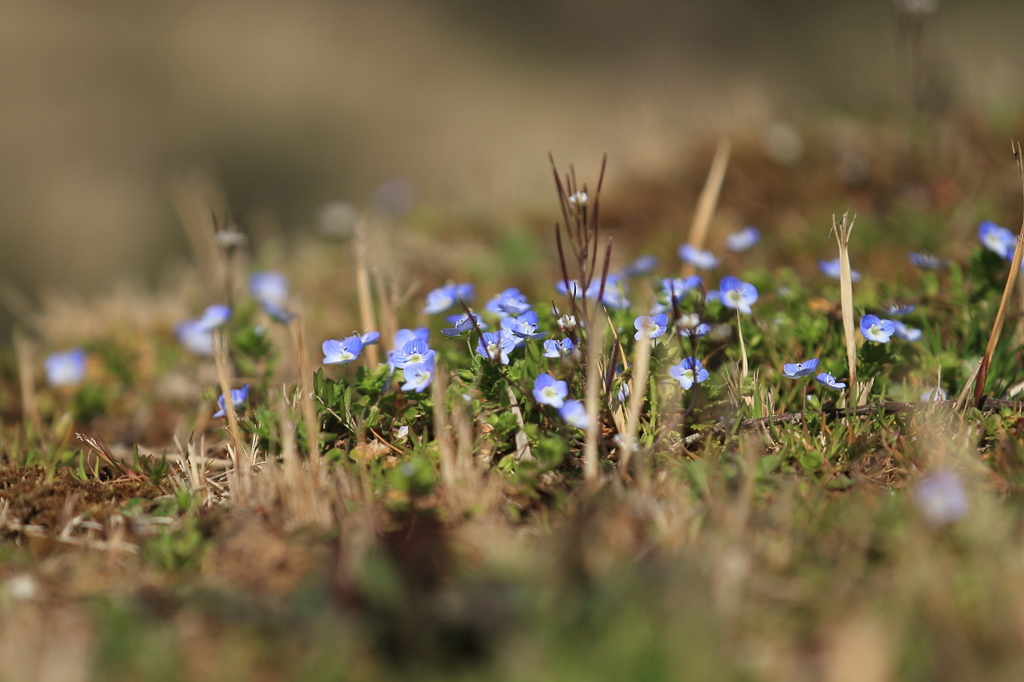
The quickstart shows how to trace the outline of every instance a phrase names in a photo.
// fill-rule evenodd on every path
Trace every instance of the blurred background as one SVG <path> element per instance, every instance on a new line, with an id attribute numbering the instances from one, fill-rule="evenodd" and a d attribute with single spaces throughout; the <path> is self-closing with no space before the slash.
<path id="1" fill-rule="evenodd" d="M 1017 121 L 1024 95 L 1024 3 L 1013 0 L 867 0 L 840 3 L 805 0 L 524 0 L 224 1 L 180 0 L 164 3 L 99 0 L 87 3 L 5 0 L 0 7 L 0 277 L 33 297 L 46 288 L 100 293 L 124 278 L 147 287 L 189 252 L 171 197 L 176 181 L 198 170 L 220 183 L 236 220 L 254 232 L 312 233 L 320 207 L 333 199 L 369 207 L 382 184 L 414 190 L 416 201 L 454 211 L 502 216 L 532 210 L 555 212 L 547 153 L 593 177 L 605 150 L 609 155 L 608 184 L 621 187 L 679 169 L 697 146 L 723 133 L 756 137 L 778 120 L 797 126 L 826 115 L 893 120 L 919 109 L 938 113 L 967 108 L 989 123 Z M 0 331 L 7 340 L 11 315 L 0 311 Z"/>

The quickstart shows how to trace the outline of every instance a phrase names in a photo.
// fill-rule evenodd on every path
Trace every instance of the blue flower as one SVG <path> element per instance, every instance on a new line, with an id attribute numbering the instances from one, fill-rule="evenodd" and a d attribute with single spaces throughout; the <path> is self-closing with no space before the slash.
<path id="1" fill-rule="evenodd" d="M 635 277 L 652 272 L 656 267 L 658 263 L 658 257 L 651 255 L 642 255 L 635 260 L 628 267 L 623 270 L 623 274 L 628 277 Z"/>
<path id="2" fill-rule="evenodd" d="M 589 421 L 584 404 L 577 400 L 572 399 L 566 400 L 558 411 L 561 418 L 569 425 L 582 430 L 587 428 Z"/>
<path id="3" fill-rule="evenodd" d="M 295 316 L 286 309 L 289 290 L 287 279 L 283 274 L 272 271 L 262 271 L 251 274 L 249 278 L 249 289 L 251 294 L 267 314 L 276 320 L 285 323 Z"/>
<path id="4" fill-rule="evenodd" d="M 760 238 L 760 231 L 755 227 L 751 226 L 747 226 L 738 231 L 728 235 L 725 239 L 727 250 L 734 252 L 741 252 L 749 249 L 759 242 Z"/>
<path id="5" fill-rule="evenodd" d="M 907 304 L 908 305 L 893 303 L 886 306 L 885 311 L 888 314 L 898 316 L 909 314 L 915 310 L 915 306 Z"/>
<path id="6" fill-rule="evenodd" d="M 839 280 L 841 277 L 841 266 L 839 257 L 831 260 L 819 260 L 819 266 L 824 275 L 829 278 Z M 860 281 L 861 276 L 858 272 L 851 270 L 851 281 L 855 282 Z"/>
<path id="7" fill-rule="evenodd" d="M 990 221 L 984 221 L 979 224 L 978 237 L 985 248 L 994 252 L 1006 260 L 1011 260 L 1016 247 L 1017 237 L 1007 228 L 997 225 Z"/>
<path id="8" fill-rule="evenodd" d="M 197 355 L 213 355 L 213 341 L 212 332 L 225 324 L 231 315 L 231 309 L 227 306 L 214 304 L 206 308 L 200 318 L 186 321 L 176 326 L 175 334 L 181 344 L 189 351 Z"/>
<path id="9" fill-rule="evenodd" d="M 249 391 L 249 385 L 245 384 L 240 389 L 232 389 L 230 392 L 230 397 L 232 404 L 235 409 L 241 408 L 247 399 Z M 226 415 L 225 395 L 221 394 L 218 398 L 218 402 L 219 410 L 213 416 L 213 418 L 220 418 Z"/>
<path id="10" fill-rule="evenodd" d="M 371 345 L 376 344 L 379 340 L 381 334 L 377 331 L 367 331 L 360 336 L 360 340 L 363 346 Z"/>
<path id="11" fill-rule="evenodd" d="M 404 391 L 411 391 L 422 392 L 431 384 L 435 365 L 432 358 L 430 362 L 424 362 L 409 364 L 403 367 L 403 373 L 405 382 L 400 389 Z"/>
<path id="12" fill-rule="evenodd" d="M 736 309 L 747 314 L 751 313 L 750 305 L 758 300 L 758 291 L 752 284 L 746 283 L 733 276 L 725 276 L 720 283 L 720 293 L 722 304 L 727 307 Z"/>
<path id="13" fill-rule="evenodd" d="M 709 375 L 708 371 L 702 368 L 701 362 L 694 357 L 686 357 L 679 364 L 669 368 L 669 375 L 674 379 L 678 381 L 684 390 L 688 390 L 696 383 L 701 383 L 708 379 Z"/>
<path id="14" fill-rule="evenodd" d="M 818 382 L 829 388 L 836 390 L 841 390 L 846 387 L 846 383 L 838 382 L 834 376 L 829 373 L 819 373 L 815 378 Z"/>
<path id="15" fill-rule="evenodd" d="M 565 381 L 557 381 L 549 373 L 542 373 L 536 377 L 533 390 L 533 395 L 536 401 L 541 404 L 548 405 L 555 408 L 562 408 L 569 390 Z"/>
<path id="16" fill-rule="evenodd" d="M 408 342 L 415 340 L 419 340 L 428 343 L 430 330 L 426 327 L 420 327 L 414 330 L 404 328 L 397 331 L 394 336 L 392 349 L 388 352 L 386 361 L 389 367 L 390 372 L 394 373 L 396 366 L 393 361 L 395 357 Z"/>
<path id="17" fill-rule="evenodd" d="M 527 301 L 526 297 L 521 293 L 519 289 L 513 287 L 502 291 L 490 300 L 485 307 L 486 311 L 499 317 L 509 314 L 513 315 L 517 315 L 528 310 L 531 306 Z"/>
<path id="18" fill-rule="evenodd" d="M 460 315 L 449 316 L 447 319 L 456 326 L 449 328 L 442 328 L 441 333 L 447 337 L 457 337 L 478 327 L 481 331 L 488 329 L 488 325 L 480 319 L 479 315 L 475 313 L 464 313 Z"/>
<path id="19" fill-rule="evenodd" d="M 411 365 L 422 364 L 426 364 L 432 367 L 436 353 L 434 350 L 429 348 L 426 342 L 420 339 L 413 339 L 404 344 L 402 348 L 394 352 L 389 358 L 389 362 L 392 366 L 403 369 Z"/>
<path id="20" fill-rule="evenodd" d="M 53 388 L 80 384 L 84 377 L 86 355 L 84 350 L 80 348 L 74 348 L 65 352 L 59 353 L 53 353 L 47 356 L 44 363 L 48 384 Z"/>
<path id="21" fill-rule="evenodd" d="M 896 326 L 893 321 L 885 319 L 881 319 L 874 315 L 869 314 L 863 316 L 860 323 L 860 330 L 863 336 L 868 340 L 882 343 L 889 343 L 891 336 L 896 332 Z"/>
<path id="22" fill-rule="evenodd" d="M 678 253 L 680 260 L 690 264 L 699 269 L 708 270 L 716 268 L 719 264 L 719 261 L 710 250 L 701 250 L 689 244 L 684 244 L 679 247 Z"/>
<path id="23" fill-rule="evenodd" d="M 635 319 L 634 324 L 637 331 L 633 338 L 639 341 L 643 335 L 652 340 L 662 335 L 666 332 L 668 323 L 668 318 L 666 314 L 662 313 L 653 317 L 649 316 L 640 316 Z"/>
<path id="24" fill-rule="evenodd" d="M 547 334 L 547 332 L 537 332 L 538 316 L 535 311 L 530 310 L 518 317 L 506 317 L 501 320 L 501 328 L 515 337 L 515 344 L 517 347 L 523 345 L 525 339 L 543 339 Z"/>
<path id="25" fill-rule="evenodd" d="M 363 345 L 360 336 L 354 335 L 342 340 L 327 340 L 322 343 L 322 349 L 324 356 L 322 364 L 346 364 L 358 358 L 361 352 Z"/>
<path id="26" fill-rule="evenodd" d="M 505 332 L 501 331 L 495 332 L 483 332 L 478 342 L 477 349 L 478 354 L 493 361 L 498 360 L 504 365 L 509 364 L 509 355 L 515 348 L 515 342 L 511 336 Z"/>
<path id="27" fill-rule="evenodd" d="M 902 322 L 897 320 L 892 322 L 895 325 L 894 334 L 898 337 L 908 341 L 916 341 L 920 339 L 922 335 L 921 329 L 912 328 L 907 326 Z"/>
<path id="28" fill-rule="evenodd" d="M 966 515 L 968 508 L 967 497 L 960 480 L 956 473 L 950 470 L 939 470 L 931 473 L 918 482 L 914 492 L 915 502 L 927 522 L 933 526 L 942 526 L 958 521 Z"/>
<path id="29" fill-rule="evenodd" d="M 813 373 L 818 366 L 819 360 L 816 358 L 796 363 L 788 363 L 783 365 L 783 376 L 793 379 L 805 377 Z"/>
<path id="30" fill-rule="evenodd" d="M 571 338 L 568 337 L 560 341 L 552 339 L 544 341 L 544 357 L 557 358 L 570 355 L 574 349 L 574 344 Z"/>
<path id="31" fill-rule="evenodd" d="M 427 306 L 421 311 L 425 314 L 435 314 L 447 310 L 459 301 L 468 302 L 472 300 L 474 292 L 473 284 L 455 284 L 449 283 L 428 293 L 426 300 Z"/>
<path id="32" fill-rule="evenodd" d="M 936 270 L 943 267 L 944 261 L 940 258 L 934 255 L 910 252 L 909 257 L 910 262 L 917 267 L 927 270 Z"/>

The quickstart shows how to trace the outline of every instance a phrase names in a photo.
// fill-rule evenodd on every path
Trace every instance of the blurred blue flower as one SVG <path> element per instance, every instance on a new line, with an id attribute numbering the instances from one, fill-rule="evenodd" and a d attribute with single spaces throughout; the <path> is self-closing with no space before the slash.
<path id="1" fill-rule="evenodd" d="M 899 320 L 895 320 L 893 323 L 895 327 L 894 331 L 894 335 L 905 340 L 913 342 L 919 340 L 923 334 L 920 329 L 909 327 Z"/>
<path id="2" fill-rule="evenodd" d="M 533 390 L 533 395 L 536 401 L 541 404 L 548 405 L 555 408 L 562 408 L 564 404 L 565 399 L 568 394 L 567 382 L 555 380 L 549 373 L 541 373 L 536 377 Z"/>
<path id="3" fill-rule="evenodd" d="M 836 378 L 830 373 L 819 373 L 815 378 L 818 382 L 829 388 L 836 390 L 841 390 L 847 386 L 847 384 L 842 382 L 838 382 Z"/>
<path id="4" fill-rule="evenodd" d="M 948 400 L 948 396 L 946 391 L 940 387 L 932 388 L 920 394 L 919 400 L 923 402 L 936 402 Z"/>
<path id="5" fill-rule="evenodd" d="M 556 358 L 571 355 L 574 349 L 574 344 L 571 338 L 566 337 L 560 341 L 552 339 L 546 340 L 543 345 L 544 350 L 543 357 Z"/>
<path id="6" fill-rule="evenodd" d="M 782 373 L 785 377 L 793 379 L 805 377 L 811 374 L 818 368 L 819 360 L 816 358 L 797 363 L 790 363 L 784 364 Z"/>
<path id="7" fill-rule="evenodd" d="M 429 363 L 425 362 L 410 364 L 403 367 L 403 373 L 405 382 L 400 389 L 404 391 L 411 391 L 422 392 L 431 384 L 435 366 L 432 358 Z"/>
<path id="8" fill-rule="evenodd" d="M 418 339 L 428 343 L 430 331 L 428 327 L 420 327 L 415 329 L 402 328 L 397 331 L 394 336 L 392 350 L 396 350 L 401 348 L 408 342 L 414 339 Z"/>
<path id="9" fill-rule="evenodd" d="M 623 270 L 623 274 L 628 277 L 635 277 L 652 272 L 656 267 L 658 263 L 658 257 L 651 255 L 642 255 L 637 258 L 627 267 Z"/>
<path id="10" fill-rule="evenodd" d="M 322 349 L 324 356 L 322 364 L 346 364 L 358 358 L 361 352 L 363 345 L 360 336 L 354 335 L 342 340 L 327 340 L 322 343 Z"/>
<path id="11" fill-rule="evenodd" d="M 561 418 L 568 424 L 573 427 L 583 430 L 587 428 L 589 421 L 584 404 L 580 400 L 571 399 L 565 401 L 563 405 L 558 411 Z"/>
<path id="12" fill-rule="evenodd" d="M 213 330 L 222 326 L 231 318 L 231 310 L 229 306 L 216 304 L 207 307 L 200 318 L 196 321 L 198 325 L 209 330 Z"/>
<path id="13" fill-rule="evenodd" d="M 678 253 L 680 260 L 690 264 L 699 269 L 706 270 L 710 270 L 715 268 L 719 265 L 719 261 L 710 250 L 701 250 L 689 244 L 684 244 L 679 247 Z"/>
<path id="14" fill-rule="evenodd" d="M 213 339 L 212 332 L 226 323 L 231 315 L 231 309 L 227 306 L 215 304 L 206 308 L 200 318 L 186 321 L 179 324 L 175 327 L 175 334 L 180 343 L 189 351 L 197 355 L 213 355 Z"/>
<path id="15" fill-rule="evenodd" d="M 501 292 L 494 297 L 486 304 L 485 309 L 488 312 L 499 317 L 507 315 L 518 315 L 528 310 L 532 307 L 519 289 L 512 287 Z"/>
<path id="16" fill-rule="evenodd" d="M 680 383 L 681 387 L 685 390 L 690 389 L 694 384 L 703 382 L 709 378 L 709 372 L 703 368 L 701 362 L 694 357 L 686 357 L 679 364 L 669 368 L 669 375 Z"/>
<path id="17" fill-rule="evenodd" d="M 927 270 L 936 270 L 943 267 L 944 261 L 940 258 L 934 255 L 910 252 L 909 259 L 912 264 L 919 268 Z"/>
<path id="18" fill-rule="evenodd" d="M 819 260 L 819 266 L 822 272 L 826 277 L 837 280 L 841 279 L 841 266 L 839 257 L 831 260 Z M 860 281 L 861 277 L 860 273 L 856 272 L 851 269 L 851 281 L 856 282 Z"/>
<path id="19" fill-rule="evenodd" d="M 477 349 L 478 354 L 493 361 L 499 361 L 504 365 L 509 364 L 509 355 L 515 348 L 515 342 L 511 336 L 506 332 L 499 331 L 495 332 L 483 332 L 478 342 Z"/>
<path id="20" fill-rule="evenodd" d="M 581 298 L 582 290 L 581 284 L 575 279 L 568 280 L 568 285 L 564 279 L 560 279 L 556 282 L 555 287 L 557 292 L 565 296 L 577 299 Z"/>
<path id="21" fill-rule="evenodd" d="M 896 332 L 896 326 L 894 322 L 890 320 L 880 318 L 872 314 L 868 314 L 863 316 L 860 322 L 860 330 L 863 336 L 868 340 L 882 343 L 889 343 L 891 336 Z"/>
<path id="22" fill-rule="evenodd" d="M 984 221 L 979 224 L 978 235 L 981 242 L 985 248 L 994 252 L 1006 260 L 1012 260 L 1014 251 L 1016 247 L 1017 236 L 1007 228 L 998 225 L 990 221 Z"/>
<path id="23" fill-rule="evenodd" d="M 249 384 L 245 384 L 240 389 L 230 389 L 230 398 L 233 406 L 236 410 L 242 407 L 248 398 L 249 388 Z M 213 416 L 213 418 L 220 418 L 226 416 L 225 394 L 221 394 L 218 398 L 218 402 L 219 410 Z"/>
<path id="24" fill-rule="evenodd" d="M 751 314 L 751 304 L 758 300 L 758 290 L 751 284 L 744 282 L 733 276 L 725 276 L 720 283 L 720 293 L 722 304 L 727 307 L 736 309 L 743 313 Z"/>
<path id="25" fill-rule="evenodd" d="M 82 348 L 74 348 L 64 352 L 53 353 L 47 356 L 44 363 L 48 384 L 54 388 L 79 384 L 84 379 L 86 354 Z"/>
<path id="26" fill-rule="evenodd" d="M 914 490 L 914 499 L 925 520 L 931 525 L 936 527 L 953 523 L 964 517 L 968 510 L 967 497 L 959 477 L 955 472 L 947 469 L 942 469 L 932 472 L 920 480 Z"/>
<path id="27" fill-rule="evenodd" d="M 421 311 L 425 314 L 434 314 L 446 311 L 460 300 L 468 304 L 472 300 L 474 293 L 474 288 L 472 284 L 457 284 L 449 283 L 428 293 L 426 300 L 426 307 Z"/>
<path id="28" fill-rule="evenodd" d="M 617 309 L 624 309 L 630 307 L 630 302 L 626 297 L 628 292 L 628 288 L 621 274 L 612 273 L 608 275 L 605 282 L 605 286 L 601 303 L 608 308 Z M 596 300 L 600 292 L 600 280 L 596 279 L 592 283 L 587 293 L 588 298 Z"/>
<path id="29" fill-rule="evenodd" d="M 360 340 L 363 346 L 371 345 L 376 344 L 379 340 L 381 334 L 377 331 L 367 331 L 360 336 Z"/>
<path id="30" fill-rule="evenodd" d="M 747 226 L 738 231 L 730 234 L 725 239 L 726 247 L 729 251 L 736 252 L 741 252 L 749 249 L 759 242 L 760 238 L 760 231 L 755 227 L 751 226 Z"/>
<path id="31" fill-rule="evenodd" d="M 655 316 L 640 316 L 635 319 L 634 324 L 637 331 L 633 338 L 639 341 L 643 335 L 652 340 L 662 335 L 666 332 L 668 323 L 668 318 L 666 314 L 662 313 Z"/>
<path id="32" fill-rule="evenodd" d="M 295 316 L 286 309 L 289 290 L 287 278 L 283 274 L 273 271 L 259 271 L 249 276 L 249 287 L 250 293 L 268 315 L 280 322 L 286 323 Z"/>
<path id="33" fill-rule="evenodd" d="M 915 305 L 892 303 L 885 307 L 885 312 L 891 315 L 900 316 L 908 314 L 915 310 Z"/>

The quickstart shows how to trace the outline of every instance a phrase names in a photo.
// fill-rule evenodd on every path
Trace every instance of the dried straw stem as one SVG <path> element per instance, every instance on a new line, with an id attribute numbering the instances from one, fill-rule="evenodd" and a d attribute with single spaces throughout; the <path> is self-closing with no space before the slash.
<path id="1" fill-rule="evenodd" d="M 1009 272 L 997 313 L 984 355 L 978 368 L 976 382 L 974 386 L 974 403 L 977 408 L 981 405 L 984 397 L 984 389 L 991 360 L 996 348 L 1011 300 L 1024 254 L 1024 222 L 1022 222 Z M 1022 184 L 1022 192 L 1024 192 L 1024 162 L 1022 158 L 1020 142 L 1010 144 L 1021 176 Z"/>
<path id="2" fill-rule="evenodd" d="M 446 404 L 448 378 L 446 368 L 438 361 L 435 365 L 434 375 L 431 387 L 433 404 L 434 430 L 438 447 L 442 484 L 449 489 L 453 489 L 456 485 L 455 453 L 454 449 Z"/>
<path id="3" fill-rule="evenodd" d="M 731 153 L 731 141 L 727 138 L 721 138 L 718 144 L 705 184 L 699 197 L 689 232 L 687 243 L 696 248 L 702 249 L 705 244 L 711 221 L 714 216 Z M 683 263 L 681 270 L 681 276 L 686 277 L 695 274 L 695 269 L 690 263 Z"/>
<path id="4" fill-rule="evenodd" d="M 600 430 L 599 415 L 600 388 L 603 382 L 600 361 L 604 337 L 604 325 L 597 324 L 588 330 L 588 344 L 587 377 L 585 403 L 587 418 L 587 427 L 585 433 L 584 462 L 584 481 L 590 485 L 596 484 L 599 472 L 598 449 L 598 439 Z"/>
<path id="5" fill-rule="evenodd" d="M 854 315 L 852 285 L 852 272 L 849 260 L 848 243 L 856 217 L 848 219 L 848 213 L 844 213 L 841 222 L 837 225 L 833 215 L 832 233 L 836 236 L 839 251 L 841 306 L 849 373 L 849 386 L 850 396 L 847 404 L 860 406 L 867 397 L 861 394 L 857 382 L 856 329 L 854 325 Z"/>
<path id="6" fill-rule="evenodd" d="M 636 436 L 647 388 L 652 341 L 646 334 L 642 334 L 634 350 L 632 386 L 629 410 L 621 451 L 619 467 L 621 477 L 627 477 L 628 468 L 633 452 L 633 446 Z M 642 489 L 646 489 L 648 482 L 646 460 L 641 456 L 636 463 L 637 480 Z"/>
<path id="7" fill-rule="evenodd" d="M 230 359 L 226 339 L 222 330 L 213 333 L 213 354 L 216 366 L 220 390 L 224 400 L 224 408 L 228 423 L 228 429 L 231 442 L 231 454 L 241 488 L 243 498 L 249 482 L 250 468 L 249 458 L 243 449 L 237 417 L 231 395 L 232 381 L 230 369 Z"/>
<path id="8" fill-rule="evenodd" d="M 296 353 L 296 359 L 299 375 L 300 394 L 299 399 L 301 411 L 307 434 L 307 456 L 311 472 L 316 479 L 320 466 L 320 444 L 319 421 L 313 401 L 313 376 L 309 359 L 303 314 L 299 313 L 288 323 Z"/>

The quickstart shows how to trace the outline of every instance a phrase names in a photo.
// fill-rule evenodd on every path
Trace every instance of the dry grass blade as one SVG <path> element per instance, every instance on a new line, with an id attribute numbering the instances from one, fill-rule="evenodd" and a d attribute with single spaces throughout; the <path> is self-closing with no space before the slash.
<path id="1" fill-rule="evenodd" d="M 434 376 L 431 387 L 433 406 L 434 431 L 438 447 L 441 479 L 443 484 L 450 489 L 454 488 L 457 483 L 455 473 L 455 454 L 446 403 L 448 380 L 447 372 L 442 362 L 436 362 L 434 372 Z"/>
<path id="2" fill-rule="evenodd" d="M 599 407 L 600 395 L 603 380 L 600 361 L 604 338 L 604 325 L 594 325 L 588 332 L 588 346 L 585 408 L 587 417 L 587 427 L 585 433 L 584 462 L 584 480 L 591 485 L 597 482 L 599 471 L 599 451 L 598 442 L 600 430 L 599 415 Z"/>
<path id="3" fill-rule="evenodd" d="M 620 469 L 620 476 L 627 477 L 628 467 L 632 456 L 641 413 L 646 393 L 649 371 L 652 340 L 645 334 L 641 334 L 634 352 L 632 386 L 629 410 L 625 431 L 622 435 L 621 453 L 619 465 Z M 643 458 L 638 458 L 636 465 L 637 479 L 642 489 L 647 487 L 647 468 Z"/>
<path id="4" fill-rule="evenodd" d="M 731 141 L 727 138 L 722 138 L 719 142 L 704 186 L 699 197 L 689 232 L 687 243 L 698 249 L 703 248 L 718 201 L 731 153 Z M 695 269 L 690 263 L 683 263 L 681 270 L 681 276 L 686 277 L 695 274 Z"/>
<path id="5" fill-rule="evenodd" d="M 304 318 L 301 312 L 293 318 L 289 325 L 295 350 L 300 384 L 300 407 L 307 434 L 307 452 L 310 469 L 316 479 L 319 470 L 320 462 L 320 437 L 319 420 L 313 400 L 313 376 L 306 341 Z"/>
<path id="6" fill-rule="evenodd" d="M 978 369 L 974 387 L 974 403 L 976 407 L 980 406 L 984 398 L 984 389 L 991 360 L 997 345 L 1011 300 L 1024 254 L 1024 220 L 1019 232 L 1016 246 L 1007 279 L 993 326 L 985 351 Z M 1024 192 L 1024 161 L 1022 157 L 1020 142 L 1010 144 L 1022 181 L 1022 192 Z"/>
<path id="7" fill-rule="evenodd" d="M 213 334 L 213 342 L 214 356 L 223 404 L 228 423 L 228 428 L 232 446 L 232 453 L 235 459 L 234 463 L 243 485 L 247 485 L 250 473 L 249 458 L 243 450 L 236 414 L 231 394 L 232 380 L 230 370 L 230 360 L 226 340 L 222 331 Z"/>
<path id="8" fill-rule="evenodd" d="M 832 232 L 836 238 L 839 250 L 841 306 L 849 373 L 849 386 L 850 396 L 847 404 L 858 406 L 864 404 L 865 397 L 860 390 L 857 383 L 856 329 L 854 323 L 853 295 L 852 290 L 852 271 L 850 267 L 848 245 L 855 219 L 849 219 L 848 213 L 844 213 L 840 224 L 838 226 L 833 215 Z"/>

